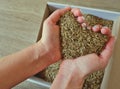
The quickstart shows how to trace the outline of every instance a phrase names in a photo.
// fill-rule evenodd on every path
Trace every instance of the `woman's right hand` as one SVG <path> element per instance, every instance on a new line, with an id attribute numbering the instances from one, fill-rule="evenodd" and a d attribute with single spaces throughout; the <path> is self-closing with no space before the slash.
<path id="1" fill-rule="evenodd" d="M 113 36 L 111 36 L 111 34 L 110 29 L 106 27 L 102 27 L 98 25 L 97 25 L 93 27 L 92 26 L 92 30 L 96 32 L 100 31 L 102 34 L 106 34 L 106 35 L 110 36 L 110 39 L 105 48 L 98 57 L 97 53 L 96 55 L 95 53 L 86 55 L 87 56 L 82 56 L 72 60 L 67 60 L 63 61 L 63 62 L 60 67 L 59 71 L 51 87 L 51 89 L 82 89 L 82 86 L 84 82 L 85 77 L 89 74 L 94 72 L 98 70 L 104 69 L 107 65 L 110 58 L 112 54 L 113 49 L 115 40 Z M 82 15 L 79 9 L 73 9 L 71 10 L 73 14 L 77 17 L 78 21 L 78 22 L 82 24 L 84 22 L 84 18 L 83 20 Z"/>

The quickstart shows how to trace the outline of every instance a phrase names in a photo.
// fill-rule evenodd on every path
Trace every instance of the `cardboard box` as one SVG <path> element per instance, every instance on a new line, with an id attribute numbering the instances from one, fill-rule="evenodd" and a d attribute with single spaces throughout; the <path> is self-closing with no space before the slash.
<path id="1" fill-rule="evenodd" d="M 120 65 L 120 59 L 119 61 L 120 53 L 120 34 L 119 36 L 120 32 L 120 20 L 119 15 L 120 17 L 120 12 L 116 12 L 104 10 L 92 8 L 90 8 L 78 6 L 69 5 L 73 8 L 80 8 L 83 13 L 87 13 L 95 15 L 99 17 L 106 18 L 104 19 L 114 20 L 114 25 L 112 30 L 112 34 L 117 38 L 116 41 L 115 47 L 114 50 L 113 55 L 110 60 L 109 64 L 105 70 L 105 73 L 101 87 L 101 89 L 120 89 L 120 69 L 119 71 Z M 56 3 L 48 2 L 46 6 L 45 13 L 44 12 L 43 22 L 53 11 L 59 8 L 63 8 L 67 6 L 68 6 L 68 5 L 60 4 Z M 29 81 L 42 86 L 50 88 L 48 87 L 50 87 L 50 83 L 47 82 L 41 79 L 36 77 L 37 76 L 32 77 L 26 81 Z M 40 28 L 40 32 L 39 32 L 37 41 L 40 40 L 40 39 L 42 35 L 42 29 L 43 21 L 42 23 Z"/>

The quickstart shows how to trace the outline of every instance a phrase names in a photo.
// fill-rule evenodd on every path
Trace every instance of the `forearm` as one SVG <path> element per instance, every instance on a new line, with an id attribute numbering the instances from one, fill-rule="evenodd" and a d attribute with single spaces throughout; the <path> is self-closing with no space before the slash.
<path id="1" fill-rule="evenodd" d="M 44 49 L 42 45 L 43 44 L 39 44 L 39 46 L 37 43 L 21 51 L 11 55 L 5 57 L 0 60 L 0 89 L 7 89 L 15 85 L 31 76 L 35 74 L 43 69 L 47 66 L 49 65 L 49 61 L 48 63 L 46 59 L 49 59 L 49 52 Z"/>

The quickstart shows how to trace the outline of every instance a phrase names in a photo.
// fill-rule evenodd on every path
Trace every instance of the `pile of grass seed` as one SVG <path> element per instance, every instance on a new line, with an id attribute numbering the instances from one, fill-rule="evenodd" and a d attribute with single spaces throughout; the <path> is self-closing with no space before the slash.
<path id="1" fill-rule="evenodd" d="M 98 33 L 91 31 L 93 30 L 89 30 L 86 28 L 81 27 L 79 23 L 76 20 L 76 19 L 73 14 L 69 11 L 68 11 L 61 17 L 59 21 L 60 31 L 61 31 L 60 34 L 61 46 L 62 60 L 56 63 L 51 65 L 39 74 L 45 80 L 49 82 L 53 82 L 54 79 L 59 69 L 60 64 L 63 60 L 75 58 L 81 56 L 92 53 L 97 53 L 99 55 L 105 46 L 107 41 L 109 40 L 109 37 L 100 33 L 99 31 Z M 85 81 L 83 88 L 84 89 L 100 89 L 100 86 L 103 78 L 104 72 L 105 71 L 98 71 L 94 73 L 90 75 L 89 75 Z M 84 17 L 85 17 L 85 21 L 87 22 L 89 26 L 93 26 L 97 24 L 101 24 L 103 26 L 107 26 L 111 29 L 112 29 L 113 21 L 108 20 L 100 18 L 99 17 L 88 14 L 85 14 Z"/>

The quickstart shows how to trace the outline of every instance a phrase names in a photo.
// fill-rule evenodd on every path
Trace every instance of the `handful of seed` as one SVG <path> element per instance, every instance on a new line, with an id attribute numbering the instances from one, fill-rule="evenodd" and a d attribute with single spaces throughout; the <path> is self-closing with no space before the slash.
<path id="1" fill-rule="evenodd" d="M 106 43 L 109 39 L 109 37 L 98 32 L 97 33 L 92 31 L 93 30 L 88 30 L 87 28 L 83 28 L 77 21 L 73 14 L 69 11 L 68 11 L 61 17 L 59 21 L 60 31 L 61 31 L 60 34 L 61 45 L 62 60 L 61 60 L 60 61 L 56 63 L 51 65 L 43 71 L 40 74 L 42 78 L 49 82 L 53 82 L 54 79 L 59 69 L 60 64 L 63 60 L 76 58 L 77 57 L 92 53 L 95 53 L 99 55 L 104 48 L 106 44 Z M 88 76 L 88 77 L 85 81 L 83 88 L 84 89 L 100 89 L 100 86 L 103 78 L 104 72 L 105 71 L 98 71 L 94 73 Z M 93 26 L 99 24 L 103 26 L 107 26 L 111 29 L 112 29 L 113 21 L 108 20 L 100 18 L 99 17 L 88 14 L 85 14 L 84 16 L 89 26 Z"/>

